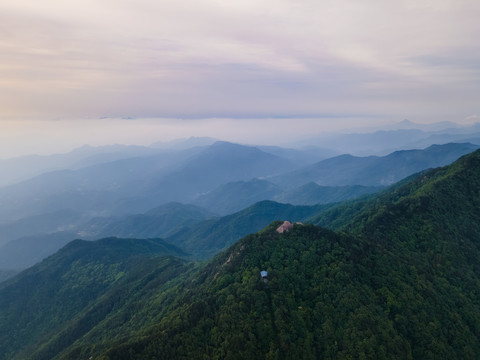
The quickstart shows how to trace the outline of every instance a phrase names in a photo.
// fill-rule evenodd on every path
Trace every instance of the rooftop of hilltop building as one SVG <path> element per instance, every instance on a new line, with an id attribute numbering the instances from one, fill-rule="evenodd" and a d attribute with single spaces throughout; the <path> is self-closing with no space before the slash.
<path id="1" fill-rule="evenodd" d="M 293 228 L 294 224 L 287 220 L 285 221 L 275 230 L 279 233 L 287 232 L 291 229 Z M 295 224 L 304 225 L 300 222 L 296 222 Z"/>

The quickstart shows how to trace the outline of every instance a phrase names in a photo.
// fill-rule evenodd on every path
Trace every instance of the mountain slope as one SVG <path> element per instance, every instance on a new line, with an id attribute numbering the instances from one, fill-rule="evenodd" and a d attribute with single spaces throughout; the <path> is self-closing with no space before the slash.
<path id="1" fill-rule="evenodd" d="M 35 230 L 40 231 L 34 235 L 20 236 L 2 245 L 0 240 L 0 269 L 21 270 L 33 265 L 54 253 L 69 242 L 77 238 L 92 240 L 108 237 L 131 238 L 155 238 L 168 236 L 176 232 L 184 226 L 188 226 L 213 217 L 211 213 L 193 205 L 187 205 L 176 203 L 168 203 L 144 213 L 117 218 L 95 218 L 83 224 L 74 225 L 81 220 L 78 214 L 72 214 L 66 211 L 25 219 L 11 225 L 0 226 L 1 234 L 6 238 Z M 71 225 L 65 230 L 58 228 L 58 224 L 66 219 L 70 219 Z"/>
<path id="2" fill-rule="evenodd" d="M 76 228 L 83 235 L 81 236 L 90 239 L 112 236 L 129 238 L 130 237 L 141 238 L 164 237 L 177 231 L 181 227 L 193 224 L 213 217 L 213 214 L 206 210 L 197 206 L 172 202 L 157 207 L 142 214 L 131 215 L 113 219 L 109 218 L 96 218 L 84 225 Z"/>
<path id="3" fill-rule="evenodd" d="M 333 207 L 309 220 L 318 225 L 325 226 L 333 229 L 355 233 L 367 232 L 376 233 L 380 232 L 379 225 L 382 229 L 385 225 L 392 227 L 398 223 L 402 223 L 402 229 L 415 224 L 414 228 L 422 222 L 423 218 L 428 223 L 434 212 L 437 223 L 434 226 L 443 227 L 453 221 L 458 226 L 458 222 L 462 221 L 462 228 L 469 228 L 473 231 L 480 223 L 476 206 L 479 204 L 477 189 L 480 185 L 477 177 L 480 171 L 479 156 L 479 151 L 464 156 L 449 166 L 421 172 L 405 179 L 372 199 L 365 199 L 347 202 Z M 411 216 L 412 211 L 417 213 L 415 217 Z M 469 223 L 464 222 L 469 218 Z"/>
<path id="4" fill-rule="evenodd" d="M 82 222 L 82 217 L 80 213 L 70 210 L 63 209 L 52 213 L 47 213 L 31 217 L 27 217 L 9 224 L 0 225 L 0 246 L 12 240 L 29 235 L 37 233 L 43 234 L 70 229 Z"/>
<path id="5" fill-rule="evenodd" d="M 164 202 L 171 201 L 189 202 L 200 195 L 212 190 L 221 185 L 229 182 L 249 180 L 253 178 L 264 177 L 294 169 L 295 163 L 277 156 L 270 154 L 253 147 L 223 142 L 216 142 L 191 159 L 185 166 L 167 175 L 160 180 L 149 181 L 145 186 L 149 189 L 150 196 L 160 199 Z"/>
<path id="6" fill-rule="evenodd" d="M 289 203 L 295 205 L 305 205 L 324 204 L 338 202 L 359 197 L 365 195 L 375 193 L 383 189 L 383 187 L 354 185 L 336 186 L 320 186 L 313 182 L 311 182 L 297 188 L 292 189 L 274 197 L 273 200 L 284 203 Z"/>
<path id="7" fill-rule="evenodd" d="M 205 221 L 182 229 L 173 235 L 166 238 L 166 240 L 185 250 L 196 258 L 207 259 L 222 250 L 228 247 L 241 238 L 251 233 L 256 232 L 262 229 L 273 221 L 281 219 L 289 219 L 293 221 L 301 221 L 310 217 L 328 207 L 328 205 L 308 206 L 294 206 L 287 204 L 282 204 L 271 201 L 262 201 L 236 213 L 219 218 Z"/>
<path id="8" fill-rule="evenodd" d="M 72 282 L 66 282 L 68 291 L 51 291 L 53 284 L 64 284 L 62 279 L 82 279 L 79 291 L 86 296 L 88 282 L 95 287 L 122 273 L 117 267 L 95 272 L 93 279 L 84 275 L 91 273 L 81 269 L 56 267 L 55 263 L 64 258 L 54 256 L 28 272 L 36 281 L 26 282 L 24 273 L 0 285 L 0 349 L 7 358 L 52 359 L 192 359 L 298 359 L 337 358 L 420 359 L 477 359 L 480 355 L 480 150 L 447 167 L 424 172 L 370 199 L 349 203 L 335 209 L 342 218 L 337 224 L 343 231 L 338 233 L 313 225 L 294 225 L 290 231 L 279 233 L 275 230 L 281 222 L 275 222 L 260 232 L 245 237 L 204 265 L 193 268 L 180 263 L 157 282 L 151 282 L 166 269 L 163 258 L 155 258 L 140 267 L 109 293 L 92 300 L 88 308 L 81 308 L 72 322 L 67 324 L 56 320 L 72 312 L 53 307 L 54 313 L 36 311 L 38 306 L 69 305 L 65 300 L 77 294 Z M 18 330 L 34 315 L 41 316 L 44 324 L 55 321 L 44 338 L 36 331 L 27 340 Z M 34 274 L 52 273 L 51 283 L 46 283 Z M 261 269 L 268 271 L 268 285 L 260 276 Z"/>
<path id="9" fill-rule="evenodd" d="M 463 144 L 452 143 L 443 145 L 434 145 L 422 150 L 408 150 L 395 152 L 383 157 L 372 156 L 366 157 L 357 157 L 350 155 L 343 155 L 325 160 L 290 173 L 268 179 L 278 185 L 291 188 L 301 186 L 309 182 L 314 182 L 320 185 L 340 186 L 349 185 L 380 186 L 390 185 L 406 177 L 423 170 L 449 164 L 461 156 L 476 150 L 480 146 L 467 143 Z"/>
<path id="10" fill-rule="evenodd" d="M 222 215 L 230 214 L 246 208 L 257 202 L 265 200 L 271 200 L 283 192 L 278 186 L 265 180 L 255 179 L 246 181 L 231 182 L 224 184 L 213 190 L 196 198 L 192 203 L 210 210 L 215 213 Z"/>
<path id="11" fill-rule="evenodd" d="M 358 185 L 336 186 L 321 186 L 311 182 L 297 188 L 285 191 L 281 188 L 271 182 L 260 179 L 253 179 L 249 181 L 232 182 L 222 185 L 211 191 L 196 198 L 192 203 L 203 207 L 215 213 L 222 215 L 227 215 L 246 208 L 260 201 L 268 200 L 302 206 L 307 205 L 325 204 L 342 201 L 373 193 L 379 191 L 384 187 L 364 186 Z"/>
<path id="12" fill-rule="evenodd" d="M 6 270 L 0 269 L 0 283 L 14 276 L 19 273 L 16 271 L 10 270 Z"/>
<path id="13" fill-rule="evenodd" d="M 194 299 L 185 293 L 185 305 L 163 319 L 161 323 L 134 337 L 126 344 L 116 344 L 102 359 L 141 359 L 151 357 L 182 359 L 203 357 L 232 359 L 251 358 L 261 359 L 280 358 L 370 358 L 391 359 L 478 358 L 480 354 L 480 240 L 480 152 L 475 152 L 449 167 L 428 172 L 385 195 L 384 201 L 373 200 L 365 208 L 371 217 L 360 216 L 350 224 L 356 236 L 340 235 L 314 226 L 295 226 L 290 232 L 279 234 L 274 231 L 275 225 L 258 234 L 249 236 L 215 258 L 197 278 L 189 293 L 200 294 Z M 261 269 L 268 270 L 268 286 L 264 285 L 259 275 Z"/>
<path id="14" fill-rule="evenodd" d="M 78 240 L 71 242 L 54 255 L 39 264 L 0 284 L 0 355 L 1 359 L 12 358 L 32 358 L 33 353 L 47 350 L 43 344 L 52 341 L 60 342 L 54 347 L 68 346 L 79 336 L 89 331 L 89 327 L 102 320 L 115 304 L 112 300 L 106 302 L 101 299 L 112 290 L 117 297 L 121 295 L 115 288 L 120 285 L 123 289 L 129 282 L 129 276 L 140 269 L 147 271 L 149 259 L 163 255 L 183 255 L 180 250 L 160 240 L 142 240 L 109 238 L 93 242 Z M 159 260 L 155 267 L 169 273 L 168 278 L 175 277 L 183 265 L 180 260 Z M 75 321 L 78 316 L 88 318 L 88 323 Z"/>

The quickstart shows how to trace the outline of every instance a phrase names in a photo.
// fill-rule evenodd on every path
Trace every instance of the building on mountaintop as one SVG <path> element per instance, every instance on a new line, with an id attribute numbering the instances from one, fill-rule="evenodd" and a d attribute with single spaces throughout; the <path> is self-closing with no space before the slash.
<path id="1" fill-rule="evenodd" d="M 281 225 L 275 230 L 279 233 L 282 233 L 286 231 L 288 231 L 293 228 L 293 224 L 289 221 L 284 221 L 282 225 Z"/>

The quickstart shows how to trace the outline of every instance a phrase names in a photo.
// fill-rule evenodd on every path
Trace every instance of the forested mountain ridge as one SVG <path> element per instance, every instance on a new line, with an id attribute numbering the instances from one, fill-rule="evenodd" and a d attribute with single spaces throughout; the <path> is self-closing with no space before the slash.
<path id="1" fill-rule="evenodd" d="M 264 201 L 255 204 L 239 212 L 222 217 L 214 217 L 207 211 L 192 205 L 184 205 L 177 203 L 170 203 L 156 208 L 144 214 L 132 215 L 116 219 L 104 218 L 96 218 L 74 231 L 63 231 L 50 234 L 44 234 L 19 238 L 0 247 L 0 268 L 20 270 L 32 265 L 59 249 L 73 239 L 80 237 L 87 240 L 92 240 L 109 236 L 124 238 L 154 238 L 161 237 L 185 250 L 195 259 L 204 259 L 209 258 L 241 238 L 253 232 L 259 231 L 276 219 L 288 218 L 294 221 L 302 221 L 331 205 L 295 206 L 268 201 Z"/>
<path id="2" fill-rule="evenodd" d="M 187 205 L 176 203 L 168 203 L 142 214 L 132 215 L 119 218 L 109 218 L 97 217 L 80 226 L 75 226 L 75 213 L 71 214 L 67 211 L 59 211 L 54 214 L 25 219 L 9 226 L 0 226 L 0 232 L 4 238 L 9 238 L 9 233 L 15 232 L 28 231 L 35 227 L 39 229 L 46 228 L 50 225 L 45 219 L 60 222 L 66 218 L 72 218 L 72 225 L 53 233 L 43 232 L 36 235 L 19 237 L 3 245 L 0 242 L 0 269 L 21 270 L 31 266 L 54 253 L 73 239 L 80 238 L 87 240 L 93 240 L 107 237 L 130 238 L 163 238 L 176 232 L 184 226 L 190 226 L 196 223 L 212 217 L 212 214 L 205 210 L 192 205 Z"/>
<path id="3" fill-rule="evenodd" d="M 266 200 L 257 203 L 243 210 L 236 213 L 215 219 L 208 220 L 186 227 L 166 238 L 166 240 L 185 250 L 197 259 L 208 259 L 220 251 L 225 249 L 246 235 L 259 231 L 267 226 L 273 221 L 280 219 L 289 219 L 293 221 L 302 221 L 330 207 L 332 205 L 295 206 L 288 204 L 283 204 Z"/>
<path id="4" fill-rule="evenodd" d="M 146 240 L 107 238 L 93 242 L 78 240 L 71 242 L 55 254 L 0 285 L 0 359 L 33 359 L 35 354 L 50 354 L 52 348 L 58 350 L 74 341 L 88 331 L 117 306 L 126 301 L 125 296 L 129 291 L 129 286 L 137 286 L 135 280 L 148 278 L 154 272 L 158 286 L 162 286 L 163 282 L 179 275 L 184 269 L 184 261 L 171 257 L 185 255 L 181 250 L 159 239 Z"/>
<path id="5" fill-rule="evenodd" d="M 56 254 L 0 286 L 0 355 L 10 359 L 99 359 L 103 360 L 142 359 L 311 359 L 320 358 L 343 359 L 357 358 L 400 359 L 475 359 L 480 357 L 480 195 L 480 150 L 442 168 L 426 171 L 410 178 L 376 196 L 332 208 L 316 218 L 317 222 L 338 231 L 311 225 L 296 224 L 291 230 L 280 234 L 275 230 L 281 222 L 275 222 L 260 232 L 246 236 L 201 266 L 164 255 L 161 240 L 128 242 L 111 258 L 108 251 L 80 252 L 75 260 Z M 76 241 L 66 246 L 60 254 L 65 255 L 79 247 L 89 249 L 113 240 L 91 243 Z M 146 257 L 129 256 L 132 252 L 131 245 Z M 268 284 L 260 276 L 260 270 L 268 271 Z M 159 251 L 150 255 L 152 248 Z"/>
<path id="6" fill-rule="evenodd" d="M 335 358 L 426 359 L 474 359 L 480 356 L 480 203 L 480 151 L 462 158 L 451 166 L 426 172 L 373 200 L 368 201 L 363 211 L 348 227 L 354 235 L 338 234 L 317 227 L 296 225 L 291 232 L 279 234 L 274 231 L 276 224 L 257 234 L 250 235 L 214 259 L 207 267 L 191 294 L 197 293 L 196 301 L 190 296 L 185 298 L 185 306 L 163 319 L 161 323 L 127 344 L 114 346 L 102 359 L 142 359 L 152 357 L 185 359 L 206 357 L 235 359 L 250 358 L 262 359 Z M 259 276 L 261 269 L 268 270 L 269 285 L 264 285 Z"/>
<path id="7" fill-rule="evenodd" d="M 462 228 L 474 229 L 480 226 L 480 218 L 478 214 L 480 202 L 478 190 L 480 186 L 480 151 L 475 152 L 464 156 L 449 166 L 424 171 L 407 178 L 375 196 L 357 200 L 348 201 L 323 212 L 309 220 L 315 224 L 352 233 L 379 233 L 386 223 L 391 227 L 395 224 L 413 221 L 412 218 L 407 218 L 408 214 L 416 213 L 415 219 L 429 220 L 434 219 L 446 226 L 452 221 L 463 221 Z M 426 216 L 430 216 L 426 219 L 422 219 Z"/>

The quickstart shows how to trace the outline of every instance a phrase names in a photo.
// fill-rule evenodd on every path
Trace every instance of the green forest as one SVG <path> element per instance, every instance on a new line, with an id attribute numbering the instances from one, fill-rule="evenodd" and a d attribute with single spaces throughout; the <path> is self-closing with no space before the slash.
<path id="1" fill-rule="evenodd" d="M 261 231 L 244 237 L 226 250 L 203 262 L 189 260 L 181 250 L 159 239 L 105 239 L 93 242 L 75 241 L 39 264 L 0 284 L 0 359 L 97 359 L 101 360 L 206 359 L 478 359 L 480 355 L 480 153 L 476 151 L 446 167 L 425 171 L 410 177 L 377 194 L 327 207 L 322 207 L 303 224 L 295 224 L 292 230 L 280 234 L 276 230 L 283 219 L 278 219 Z M 262 270 L 269 272 L 266 283 L 259 274 Z M 195 247 L 202 247 L 200 234 Z"/>

